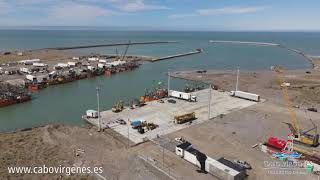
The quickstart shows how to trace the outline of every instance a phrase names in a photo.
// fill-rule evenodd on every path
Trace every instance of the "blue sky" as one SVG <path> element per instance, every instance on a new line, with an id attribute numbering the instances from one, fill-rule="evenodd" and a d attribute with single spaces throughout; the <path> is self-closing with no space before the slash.
<path id="1" fill-rule="evenodd" d="M 320 31 L 320 0 L 0 0 L 0 27 L 9 26 L 112 26 L 139 27 L 164 30 L 228 30 L 232 31 L 241 30 L 280 31 Z"/>

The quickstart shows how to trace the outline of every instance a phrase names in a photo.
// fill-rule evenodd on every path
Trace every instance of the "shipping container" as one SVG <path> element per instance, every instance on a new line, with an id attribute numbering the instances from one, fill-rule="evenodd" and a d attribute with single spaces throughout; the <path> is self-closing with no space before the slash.
<path id="1" fill-rule="evenodd" d="M 49 66 L 47 64 L 36 62 L 35 61 L 32 65 L 35 67 L 44 67 Z"/>
<path id="2" fill-rule="evenodd" d="M 104 59 L 100 59 L 99 62 L 100 63 L 106 63 L 108 61 Z"/>
<path id="3" fill-rule="evenodd" d="M 55 66 L 63 68 L 68 67 L 68 64 L 64 63 L 59 63 Z"/>
<path id="4" fill-rule="evenodd" d="M 68 67 L 75 67 L 77 63 L 75 62 L 68 62 L 67 65 L 68 63 Z"/>
<path id="5" fill-rule="evenodd" d="M 97 57 L 90 57 L 89 56 L 88 61 L 98 61 L 100 59 Z"/>
<path id="6" fill-rule="evenodd" d="M 80 58 L 78 57 L 73 57 L 72 60 L 80 60 Z"/>
<path id="7" fill-rule="evenodd" d="M 31 65 L 36 62 L 40 62 L 42 60 L 38 59 L 29 59 L 27 60 L 22 60 L 17 62 L 20 64 Z"/>

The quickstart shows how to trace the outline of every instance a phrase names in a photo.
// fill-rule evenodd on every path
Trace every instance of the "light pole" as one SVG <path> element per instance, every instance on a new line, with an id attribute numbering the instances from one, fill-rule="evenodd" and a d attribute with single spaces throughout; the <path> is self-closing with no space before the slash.
<path id="1" fill-rule="evenodd" d="M 127 144 L 128 142 L 127 146 L 128 150 L 130 147 L 130 135 L 129 128 L 130 130 L 129 125 L 130 127 L 130 121 L 128 117 L 127 130 L 127 134 L 128 138 L 127 136 L 128 141 Z"/>
<path id="2" fill-rule="evenodd" d="M 164 146 L 162 146 L 162 160 L 163 170 L 165 170 L 165 166 L 164 161 L 165 153 Z"/>
<path id="3" fill-rule="evenodd" d="M 209 84 L 209 96 L 208 111 L 208 120 L 210 120 L 211 112 L 211 106 L 212 92 L 212 84 Z"/>
<path id="4" fill-rule="evenodd" d="M 101 130 L 101 125 L 100 110 L 100 87 L 98 86 L 96 87 L 97 95 L 97 104 L 98 118 L 98 132 L 102 131 Z"/>
<path id="5" fill-rule="evenodd" d="M 239 77 L 239 75 L 240 71 L 238 66 L 237 70 L 237 74 L 236 85 L 236 91 L 238 91 Z"/>
<path id="6" fill-rule="evenodd" d="M 169 95 L 170 91 L 170 69 L 168 69 L 168 80 L 167 84 L 168 82 L 168 88 L 167 86 L 168 90 L 167 88 L 168 94 L 169 97 L 170 93 Z"/>

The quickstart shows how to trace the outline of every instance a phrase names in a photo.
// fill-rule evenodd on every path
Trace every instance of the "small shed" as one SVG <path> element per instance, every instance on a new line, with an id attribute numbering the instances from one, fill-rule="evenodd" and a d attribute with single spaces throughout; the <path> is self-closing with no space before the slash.
<path id="1" fill-rule="evenodd" d="M 87 110 L 86 113 L 87 118 L 98 118 L 98 111 L 92 110 Z"/>

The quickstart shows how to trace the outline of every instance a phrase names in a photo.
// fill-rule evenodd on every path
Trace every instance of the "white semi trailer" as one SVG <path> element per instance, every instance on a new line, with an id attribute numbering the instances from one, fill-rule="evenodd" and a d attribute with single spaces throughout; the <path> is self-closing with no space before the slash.
<path id="1" fill-rule="evenodd" d="M 181 92 L 177 91 L 170 90 L 169 92 L 169 96 L 172 97 L 185 100 L 192 102 L 196 102 L 197 100 L 196 96 L 195 96 L 190 93 Z"/>
<path id="2" fill-rule="evenodd" d="M 231 94 L 229 95 L 236 97 L 249 100 L 259 102 L 260 100 L 260 95 L 255 94 L 241 91 L 231 91 Z"/>
<path id="3" fill-rule="evenodd" d="M 219 178 L 219 179 L 230 180 L 241 180 L 245 179 L 246 175 L 246 171 L 239 171 L 210 157 L 209 157 L 195 149 L 192 146 L 189 142 L 185 142 L 176 146 L 176 155 L 180 156 L 182 158 L 190 163 L 215 176 Z"/>

